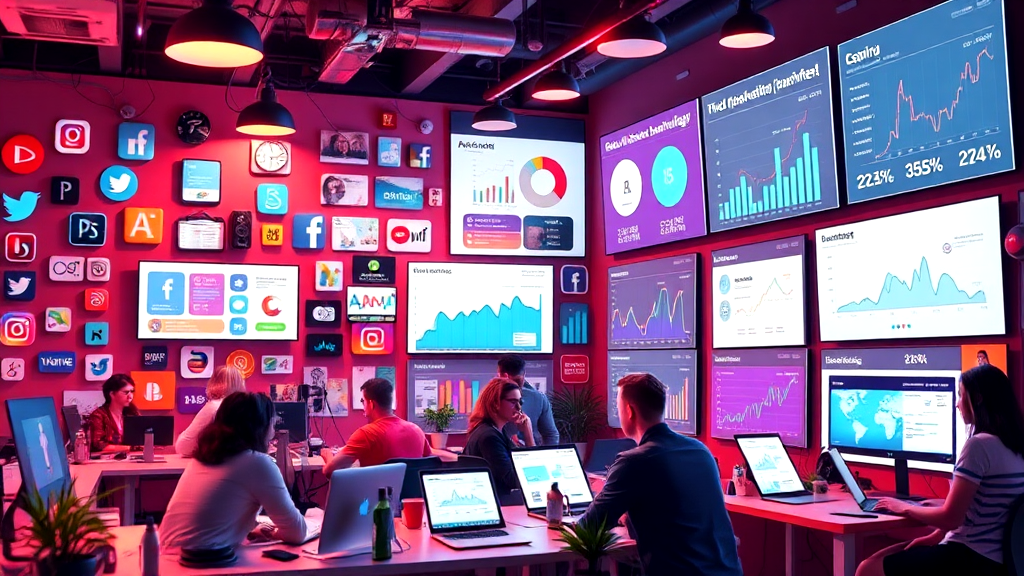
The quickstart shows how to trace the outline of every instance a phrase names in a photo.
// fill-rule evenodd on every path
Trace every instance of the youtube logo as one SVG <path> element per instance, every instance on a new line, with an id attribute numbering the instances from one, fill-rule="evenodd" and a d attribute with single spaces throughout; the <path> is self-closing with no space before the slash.
<path id="1" fill-rule="evenodd" d="M 44 156 L 44 149 L 39 140 L 29 135 L 21 134 L 13 137 L 8 140 L 0 151 L 0 156 L 4 165 L 13 173 L 23 175 L 29 174 L 35 171 L 41 166 Z"/>
<path id="2" fill-rule="evenodd" d="M 36 237 L 34 233 L 11 232 L 6 235 L 5 240 L 5 254 L 7 261 L 14 262 L 26 263 L 33 262 L 36 256 Z"/>

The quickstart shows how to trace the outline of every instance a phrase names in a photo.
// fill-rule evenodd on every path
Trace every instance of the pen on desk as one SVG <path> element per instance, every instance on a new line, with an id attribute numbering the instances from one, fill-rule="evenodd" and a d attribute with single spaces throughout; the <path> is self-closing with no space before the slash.
<path id="1" fill-rule="evenodd" d="M 840 512 L 831 512 L 830 514 L 832 515 L 848 517 L 859 518 L 878 518 L 878 516 L 873 514 L 852 513 Z"/>

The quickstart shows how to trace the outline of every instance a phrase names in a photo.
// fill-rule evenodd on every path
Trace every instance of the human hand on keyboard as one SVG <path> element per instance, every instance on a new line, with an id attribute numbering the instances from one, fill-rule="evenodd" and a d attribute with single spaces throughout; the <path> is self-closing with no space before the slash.
<path id="1" fill-rule="evenodd" d="M 248 534 L 247 538 L 250 543 L 268 542 L 276 539 L 277 528 L 273 524 L 258 523 L 256 527 Z"/>

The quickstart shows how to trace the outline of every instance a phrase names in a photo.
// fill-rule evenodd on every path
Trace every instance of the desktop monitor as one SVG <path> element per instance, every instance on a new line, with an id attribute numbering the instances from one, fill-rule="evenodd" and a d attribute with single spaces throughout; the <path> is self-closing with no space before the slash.
<path id="1" fill-rule="evenodd" d="M 308 406 L 306 402 L 274 402 L 274 408 L 278 418 L 275 429 L 289 431 L 289 442 L 302 442 L 307 440 L 308 434 Z"/>
<path id="2" fill-rule="evenodd" d="M 51 397 L 40 398 L 10 399 L 6 401 L 9 421 L 20 465 L 23 484 L 23 488 L 34 489 L 45 499 L 50 497 L 66 485 L 70 480 L 68 461 L 54 402 Z"/>
<path id="3" fill-rule="evenodd" d="M 79 411 L 78 406 L 74 404 L 61 406 L 67 435 L 65 441 L 71 445 L 73 451 L 77 433 L 82 429 L 82 417 Z"/>
<path id="4" fill-rule="evenodd" d="M 124 422 L 123 443 L 132 446 L 142 446 L 145 442 L 145 434 L 147 430 L 152 430 L 154 434 L 154 446 L 170 446 L 174 444 L 173 432 L 174 416 L 124 416 Z"/>

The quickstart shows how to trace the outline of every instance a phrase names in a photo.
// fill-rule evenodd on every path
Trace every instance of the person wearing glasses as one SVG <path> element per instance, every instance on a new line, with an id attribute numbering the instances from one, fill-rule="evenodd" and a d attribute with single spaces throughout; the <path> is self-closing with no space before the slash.
<path id="1" fill-rule="evenodd" d="M 88 422 L 91 435 L 91 450 L 95 452 L 103 452 L 107 453 L 126 452 L 130 450 L 130 446 L 122 444 L 124 416 L 139 416 L 139 411 L 132 402 L 135 390 L 135 383 L 128 374 L 114 374 L 103 383 L 102 390 L 105 400 L 103 405 L 97 408 L 90 414 Z"/>
<path id="2" fill-rule="evenodd" d="M 485 459 L 491 471 L 499 497 L 506 496 L 519 487 L 511 457 L 512 441 L 502 430 L 508 423 L 513 423 L 523 437 L 524 444 L 529 447 L 535 446 L 531 420 L 522 410 L 522 392 L 517 382 L 504 378 L 498 377 L 490 380 L 479 396 L 469 422 L 469 433 L 463 454 Z"/>
<path id="3" fill-rule="evenodd" d="M 526 363 L 521 356 L 511 354 L 506 354 L 499 358 L 497 365 L 498 376 L 516 382 L 520 387 L 523 401 L 522 412 L 528 416 L 532 423 L 534 440 L 540 445 L 557 445 L 561 439 L 553 418 L 550 402 L 547 396 L 532 386 L 525 378 L 525 371 Z M 516 443 L 521 445 L 524 439 L 517 431 L 514 424 L 510 424 L 504 431 Z"/>

